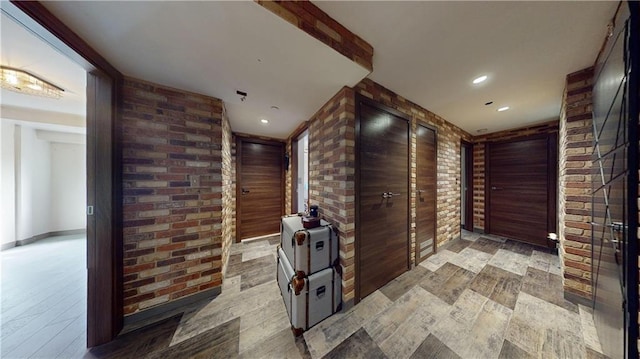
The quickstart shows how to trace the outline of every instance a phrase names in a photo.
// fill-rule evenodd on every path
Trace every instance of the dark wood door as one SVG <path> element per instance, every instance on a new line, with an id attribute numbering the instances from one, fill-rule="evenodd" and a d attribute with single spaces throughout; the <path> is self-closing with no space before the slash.
<path id="1" fill-rule="evenodd" d="M 460 178 L 461 204 L 461 227 L 468 231 L 473 231 L 473 149 L 472 144 L 462 140 L 461 145 L 461 174 Z"/>
<path id="2" fill-rule="evenodd" d="M 283 143 L 238 137 L 237 148 L 237 231 L 236 241 L 249 238 L 280 232 L 280 219 L 283 214 L 284 194 L 284 147 Z"/>
<path id="3" fill-rule="evenodd" d="M 555 195 L 555 170 L 557 163 L 556 153 L 557 143 L 554 133 L 533 138 L 528 138 L 499 143 L 492 143 L 488 144 L 487 167 L 487 187 L 488 207 L 486 211 L 489 220 L 487 224 L 490 233 L 542 246 L 547 246 L 547 234 L 555 231 L 555 223 L 556 219 L 555 210 L 556 206 Z"/>
<path id="4" fill-rule="evenodd" d="M 416 170 L 417 174 L 416 187 L 416 264 L 433 254 L 435 250 L 436 228 L 436 186 L 437 182 L 436 173 L 436 131 L 418 124 L 416 134 L 417 142 L 416 155 L 417 159 Z"/>
<path id="5" fill-rule="evenodd" d="M 360 101 L 359 107 L 358 136 L 358 216 L 356 226 L 357 230 L 358 278 L 358 299 L 363 298 L 399 275 L 408 269 L 409 244 L 408 239 L 408 185 L 409 181 L 408 160 L 409 127 L 407 121 L 397 115 L 368 102 Z"/>

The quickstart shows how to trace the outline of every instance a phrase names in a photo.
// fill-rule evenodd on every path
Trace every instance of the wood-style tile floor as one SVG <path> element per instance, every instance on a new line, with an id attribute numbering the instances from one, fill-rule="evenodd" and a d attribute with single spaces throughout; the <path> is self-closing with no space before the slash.
<path id="1" fill-rule="evenodd" d="M 573 304 L 563 299 L 558 257 L 540 249 L 516 242 L 465 233 L 462 238 L 372 294 L 350 310 L 338 313 L 315 326 L 298 338 L 293 336 L 282 299 L 275 281 L 277 236 L 254 240 L 233 245 L 222 294 L 210 302 L 193 307 L 159 323 L 121 335 L 116 341 L 87 352 L 84 357 L 95 358 L 402 358 L 603 358 L 589 308 Z"/>

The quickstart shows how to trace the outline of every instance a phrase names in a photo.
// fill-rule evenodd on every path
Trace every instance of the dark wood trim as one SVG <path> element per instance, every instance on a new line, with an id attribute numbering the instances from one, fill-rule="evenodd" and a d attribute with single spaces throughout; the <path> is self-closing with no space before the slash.
<path id="1" fill-rule="evenodd" d="M 355 275 L 354 296 L 354 304 L 360 303 L 361 283 L 360 278 L 362 273 L 359 264 L 360 240 L 360 223 L 359 212 L 360 200 L 359 196 L 360 186 L 360 146 L 359 141 L 361 129 L 360 117 L 361 113 L 360 107 L 363 103 L 386 112 L 403 119 L 408 122 L 408 137 L 409 143 L 407 151 L 408 159 L 409 180 L 407 183 L 407 195 L 410 196 L 411 162 L 411 121 L 408 115 L 377 102 L 356 92 L 355 95 L 355 182 L 354 186 L 355 192 L 355 236 L 354 247 L 355 251 L 354 258 Z M 407 270 L 411 269 L 410 237 L 411 223 L 410 215 L 411 211 L 410 205 L 411 201 L 407 197 L 407 208 L 408 212 L 407 221 Z"/>
<path id="2" fill-rule="evenodd" d="M 502 144 L 527 140 L 546 139 L 548 146 L 547 158 L 548 164 L 547 170 L 548 188 L 553 190 L 548 192 L 547 203 L 547 232 L 555 232 L 557 227 L 557 205 L 558 177 L 557 173 L 558 155 L 558 135 L 556 131 L 539 134 L 536 134 L 511 138 L 504 140 L 487 141 L 485 144 L 485 202 L 485 234 L 492 234 L 490 221 L 491 201 L 491 182 L 490 171 L 491 165 L 490 161 L 491 145 Z"/>
<path id="3" fill-rule="evenodd" d="M 217 297 L 222 291 L 221 287 L 216 287 L 181 298 L 126 316 L 124 326 L 122 333 L 126 333 L 148 324 L 158 322 L 179 313 L 184 313 L 185 309 L 189 309 L 198 305 L 204 306 Z"/>
<path id="4" fill-rule="evenodd" d="M 461 212 L 464 211 L 465 219 L 464 229 L 468 231 L 473 231 L 474 220 L 473 209 L 473 191 L 474 187 L 473 178 L 473 144 L 467 141 L 461 140 L 461 152 L 465 150 L 465 177 L 464 179 L 467 186 L 467 190 L 465 193 L 465 207 L 461 208 Z"/>
<path id="5" fill-rule="evenodd" d="M 298 139 L 298 138 L 302 133 L 308 129 L 309 125 L 309 121 L 304 121 L 306 122 L 302 122 L 292 133 L 289 137 L 292 141 Z"/>
<path id="6" fill-rule="evenodd" d="M 361 278 L 360 271 L 359 261 L 360 243 L 359 239 L 360 237 L 359 215 L 360 201 L 360 165 L 361 161 L 360 150 L 360 143 L 361 125 L 360 118 L 361 112 L 360 107 L 360 103 L 363 97 L 359 94 L 355 93 L 355 107 L 354 111 L 355 121 L 355 143 L 354 148 L 355 156 L 354 197 L 355 214 L 354 219 L 355 232 L 354 245 L 354 297 L 353 302 L 356 306 L 360 301 L 360 276 Z"/>
<path id="7" fill-rule="evenodd" d="M 237 243 L 241 241 L 240 228 L 240 220 L 242 211 L 241 206 L 239 203 L 242 195 L 242 186 L 241 182 L 242 174 L 242 142 L 246 137 L 236 135 L 236 192 L 235 196 L 236 200 L 236 224 L 235 229 L 236 237 L 234 241 Z"/>
<path id="8" fill-rule="evenodd" d="M 491 234 L 490 211 L 490 205 L 491 197 L 489 171 L 490 167 L 491 167 L 489 154 L 490 150 L 490 142 L 486 142 L 482 145 L 484 145 L 484 204 L 484 234 Z"/>
<path id="9" fill-rule="evenodd" d="M 122 74 L 79 36 L 51 13 L 46 7 L 37 1 L 21 1 L 11 0 L 11 4 L 21 10 L 23 15 L 11 13 L 11 17 L 24 25 L 37 36 L 59 50 L 62 50 L 63 54 L 79 64 L 88 71 L 96 69 L 100 69 L 110 77 L 115 78 L 122 77 Z M 39 31 L 33 27 L 27 17 L 39 24 L 46 32 Z M 5 5 L 3 4 L 3 12 Z"/>
<path id="10" fill-rule="evenodd" d="M 557 213 L 558 207 L 558 165 L 559 161 L 558 156 L 558 150 L 559 146 L 558 141 L 558 134 L 554 132 L 548 134 L 547 138 L 548 144 L 547 161 L 548 165 L 547 170 L 547 177 L 548 181 L 547 185 L 549 190 L 547 201 L 547 211 L 548 215 L 547 220 L 547 233 L 556 233 L 558 226 L 558 217 Z"/>
<path id="11" fill-rule="evenodd" d="M 236 140 L 236 235 L 235 242 L 237 243 L 241 241 L 240 229 L 241 207 L 238 203 L 242 194 L 242 143 L 245 142 L 277 146 L 281 147 L 281 154 L 284 158 L 286 148 L 286 144 L 283 140 L 273 139 L 267 139 L 263 137 L 258 137 L 235 134 Z M 280 216 L 284 215 L 285 209 L 285 189 L 286 185 L 285 164 L 284 159 L 281 163 L 281 202 Z"/>
<path id="12" fill-rule="evenodd" d="M 88 275 L 87 343 L 89 347 L 105 343 L 113 339 L 123 326 L 122 253 L 122 194 L 121 175 L 122 167 L 119 130 L 120 118 L 122 74 L 88 44 L 57 18 L 39 2 L 25 1 L 13 1 L 3 4 L 2 11 L 63 54 L 79 64 L 89 73 L 99 75 L 101 79 L 96 82 L 89 80 L 92 76 L 88 76 L 87 91 L 87 166 L 88 176 L 95 176 L 93 180 L 88 179 L 87 203 L 96 207 L 95 216 L 88 216 L 87 245 L 87 262 L 88 272 L 94 273 Z M 94 124 L 89 125 L 91 115 L 96 117 Z M 91 220 L 96 221 L 93 229 L 89 226 Z M 92 136 L 89 134 L 99 132 L 101 136 Z M 96 185 L 101 191 L 96 191 Z"/>

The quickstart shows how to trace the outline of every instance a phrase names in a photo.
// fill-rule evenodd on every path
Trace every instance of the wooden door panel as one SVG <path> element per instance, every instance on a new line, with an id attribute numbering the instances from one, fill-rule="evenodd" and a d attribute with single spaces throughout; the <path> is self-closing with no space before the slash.
<path id="1" fill-rule="evenodd" d="M 416 263 L 420 262 L 435 252 L 436 220 L 436 186 L 437 182 L 436 173 L 436 135 L 435 130 L 428 128 L 424 126 L 418 125 L 416 136 L 417 140 L 416 155 L 416 171 L 417 175 L 416 182 Z"/>
<path id="2" fill-rule="evenodd" d="M 238 240 L 274 233 L 280 231 L 280 219 L 282 215 L 283 195 L 283 182 L 282 178 L 283 164 L 283 145 L 279 143 L 256 142 L 250 139 L 238 138 L 239 160 L 237 184 L 238 224 Z"/>
<path id="3" fill-rule="evenodd" d="M 358 139 L 359 143 L 358 228 L 358 267 L 359 298 L 365 297 L 408 269 L 408 121 L 375 107 L 360 103 L 359 114 L 360 131 Z M 392 192 L 392 197 L 386 199 L 382 194 Z"/>
<path id="4" fill-rule="evenodd" d="M 540 245 L 546 245 L 546 238 L 548 231 L 550 195 L 556 189 L 549 187 L 550 174 L 555 165 L 555 161 L 550 162 L 549 147 L 552 143 L 550 136 L 500 143 L 493 143 L 489 145 L 489 164 L 488 173 L 489 209 L 488 213 L 491 233 Z"/>

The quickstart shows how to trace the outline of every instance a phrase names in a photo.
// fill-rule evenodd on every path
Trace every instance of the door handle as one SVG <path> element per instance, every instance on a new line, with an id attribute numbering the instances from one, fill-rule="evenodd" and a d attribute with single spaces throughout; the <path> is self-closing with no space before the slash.
<path id="1" fill-rule="evenodd" d="M 416 190 L 417 193 L 420 194 L 427 191 L 423 190 Z"/>
<path id="2" fill-rule="evenodd" d="M 492 186 L 491 189 L 494 190 L 501 190 L 503 189 L 498 187 Z"/>
<path id="3" fill-rule="evenodd" d="M 395 194 L 392 192 L 383 192 L 382 195 L 383 198 L 391 198 L 395 196 L 399 196 L 400 195 L 399 193 L 395 193 Z"/>
<path id="4" fill-rule="evenodd" d="M 242 195 L 246 195 L 246 194 L 250 193 L 250 191 L 243 188 L 242 189 Z"/>

